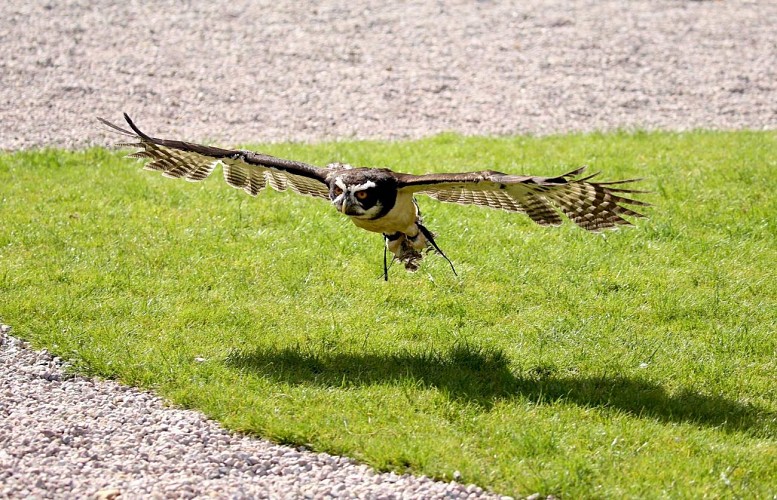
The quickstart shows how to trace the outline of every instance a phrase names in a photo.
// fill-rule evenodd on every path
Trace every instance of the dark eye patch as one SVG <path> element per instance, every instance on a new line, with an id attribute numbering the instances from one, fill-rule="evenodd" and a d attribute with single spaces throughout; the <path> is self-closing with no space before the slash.
<path id="1" fill-rule="evenodd" d="M 369 208 L 375 205 L 377 201 L 377 191 L 373 188 L 370 188 L 354 192 L 354 198 L 361 204 L 363 208 Z"/>

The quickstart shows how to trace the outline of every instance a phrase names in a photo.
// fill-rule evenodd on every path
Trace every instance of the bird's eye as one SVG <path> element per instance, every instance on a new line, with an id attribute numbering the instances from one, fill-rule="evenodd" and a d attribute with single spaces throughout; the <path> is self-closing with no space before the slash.
<path id="1" fill-rule="evenodd" d="M 364 200 L 368 198 L 368 194 L 366 190 L 360 190 L 362 191 L 358 191 L 355 193 L 355 197 L 360 200 Z"/>
<path id="2" fill-rule="evenodd" d="M 336 196 L 338 196 L 342 194 L 343 193 L 343 189 L 339 187 L 335 187 L 333 191 Z"/>

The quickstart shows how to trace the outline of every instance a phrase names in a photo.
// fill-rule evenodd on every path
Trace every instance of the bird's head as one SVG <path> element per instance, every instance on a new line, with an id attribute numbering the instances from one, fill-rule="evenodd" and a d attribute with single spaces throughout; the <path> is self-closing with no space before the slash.
<path id="1" fill-rule="evenodd" d="M 373 219 L 383 216 L 395 205 L 397 184 L 396 180 L 389 171 L 373 169 L 350 168 L 337 171 L 329 177 L 330 199 L 337 210 L 345 215 L 361 219 Z"/>

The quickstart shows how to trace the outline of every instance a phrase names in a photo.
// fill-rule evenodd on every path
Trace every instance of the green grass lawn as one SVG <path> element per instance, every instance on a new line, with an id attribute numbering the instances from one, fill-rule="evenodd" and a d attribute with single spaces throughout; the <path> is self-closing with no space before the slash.
<path id="1" fill-rule="evenodd" d="M 635 227 L 595 236 L 568 224 L 558 228 L 540 228 L 521 215 L 419 199 L 427 223 L 461 275 L 456 279 L 444 259 L 430 255 L 414 275 L 395 265 L 386 284 L 382 279 L 382 238 L 357 228 L 322 200 L 266 191 L 254 199 L 225 185 L 219 174 L 201 184 L 165 179 L 117 153 L 94 149 L 83 152 L 42 151 L 0 155 L 0 320 L 15 327 L 14 333 L 73 362 L 78 370 L 154 390 L 177 405 L 198 409 L 232 429 L 352 457 L 383 470 L 406 471 L 451 480 L 453 473 L 494 491 L 518 496 L 538 492 L 566 497 L 770 497 L 777 494 L 777 137 L 773 132 L 582 134 L 539 138 L 467 138 L 449 134 L 414 142 L 343 142 L 314 145 L 286 144 L 261 146 L 264 152 L 322 165 L 334 161 L 414 172 L 492 168 L 513 173 L 560 174 L 583 163 L 605 172 L 603 180 L 640 176 L 654 206 Z"/>

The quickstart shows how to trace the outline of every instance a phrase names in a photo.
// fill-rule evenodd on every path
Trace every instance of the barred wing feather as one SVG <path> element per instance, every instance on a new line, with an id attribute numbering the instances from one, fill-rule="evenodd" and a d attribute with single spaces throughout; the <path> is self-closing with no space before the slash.
<path id="1" fill-rule="evenodd" d="M 225 181 L 231 186 L 243 190 L 250 195 L 255 196 L 269 184 L 274 190 L 283 191 L 289 188 L 301 194 L 328 199 L 329 189 L 325 182 L 327 170 L 310 165 L 244 150 L 231 150 L 185 142 L 153 138 L 140 131 L 125 113 L 125 118 L 132 130 L 127 130 L 102 119 L 98 120 L 118 133 L 134 138 L 137 142 L 122 142 L 118 146 L 136 147 L 142 149 L 129 157 L 152 160 L 144 166 L 145 169 L 162 172 L 163 176 L 171 178 L 181 178 L 194 182 L 200 181 L 208 177 L 218 165 L 222 165 Z"/>
<path id="2" fill-rule="evenodd" d="M 627 206 L 649 206 L 646 202 L 628 198 L 623 194 L 644 192 L 614 186 L 636 181 L 637 179 L 609 182 L 591 182 L 595 174 L 580 178 L 585 166 L 557 177 L 516 176 L 494 171 L 487 171 L 456 174 L 435 174 L 421 175 L 399 174 L 400 189 L 419 194 L 425 194 L 440 201 L 485 206 L 497 209 L 525 213 L 535 222 L 542 225 L 558 225 L 562 223 L 561 212 L 583 229 L 595 231 L 632 223 L 622 216 L 639 217 L 644 216 Z"/>

